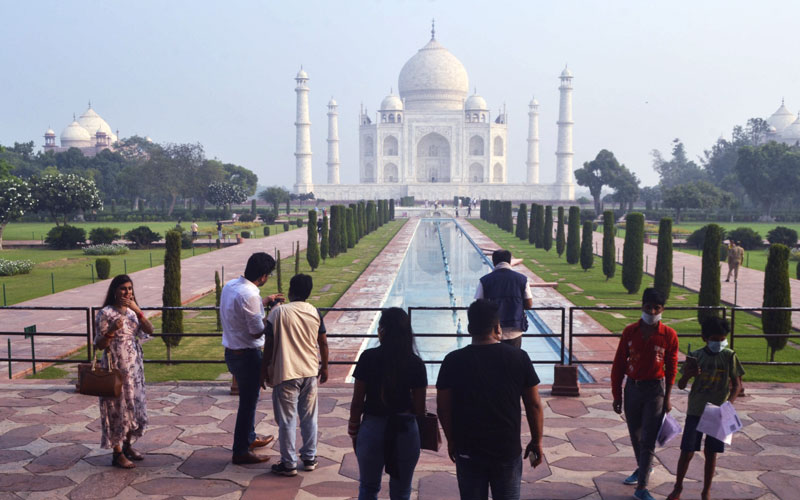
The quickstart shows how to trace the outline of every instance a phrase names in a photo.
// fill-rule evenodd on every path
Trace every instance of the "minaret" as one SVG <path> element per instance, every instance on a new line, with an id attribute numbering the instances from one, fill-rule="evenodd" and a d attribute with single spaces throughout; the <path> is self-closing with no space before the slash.
<path id="1" fill-rule="evenodd" d="M 308 74 L 301 68 L 295 79 L 297 83 L 295 90 L 297 96 L 296 125 L 296 149 L 295 153 L 296 161 L 296 183 L 294 187 L 297 194 L 305 194 L 313 191 L 312 174 L 312 154 L 310 144 L 310 132 L 309 103 L 308 96 L 309 92 L 308 81 Z"/>
<path id="2" fill-rule="evenodd" d="M 560 95 L 560 101 L 558 126 L 557 161 L 557 173 L 556 184 L 562 186 L 562 198 L 574 199 L 572 127 L 574 123 L 572 119 L 572 74 L 566 66 L 560 76 L 561 83 L 559 87 Z"/>
<path id="3" fill-rule="evenodd" d="M 528 143 L 528 151 L 526 164 L 527 168 L 527 184 L 539 184 L 539 126 L 538 122 L 539 108 L 539 102 L 534 98 L 529 105 L 529 132 L 527 141 Z"/>
<path id="4" fill-rule="evenodd" d="M 328 104 L 328 136 L 327 140 L 328 146 L 328 159 L 327 163 L 328 171 L 328 175 L 327 180 L 328 184 L 340 184 L 339 170 L 340 166 L 339 153 L 338 122 L 337 102 L 332 97 Z"/>

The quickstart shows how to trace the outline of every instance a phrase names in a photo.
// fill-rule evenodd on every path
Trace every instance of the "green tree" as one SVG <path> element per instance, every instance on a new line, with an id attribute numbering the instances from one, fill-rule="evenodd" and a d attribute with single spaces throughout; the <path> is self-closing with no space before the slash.
<path id="1" fill-rule="evenodd" d="M 672 220 L 669 218 L 661 218 L 659 227 L 658 244 L 656 263 L 654 274 L 654 288 L 662 292 L 665 298 L 669 298 L 673 279 L 673 253 L 672 230 Z"/>
<path id="2" fill-rule="evenodd" d="M 300 270 L 300 243 L 298 240 L 297 243 L 295 253 L 294 271 L 294 275 L 295 275 L 299 274 Z"/>
<path id="3" fill-rule="evenodd" d="M 359 233 L 358 209 L 358 205 L 352 202 L 349 206 L 349 210 L 352 210 L 352 232 L 354 239 L 354 244 L 358 244 L 362 236 Z M 348 223 L 348 231 L 351 231 L 350 225 Z"/>
<path id="4" fill-rule="evenodd" d="M 578 184 L 585 187 L 588 187 L 593 198 L 595 213 L 600 214 L 602 210 L 602 203 L 601 198 L 603 186 L 611 186 L 614 182 L 621 171 L 621 167 L 613 153 L 605 149 L 599 152 L 594 160 L 588 162 L 584 162 L 583 167 L 573 171 Z"/>
<path id="5" fill-rule="evenodd" d="M 356 241 L 356 237 L 354 215 L 354 210 L 349 206 L 346 210 L 346 230 L 347 236 L 348 248 L 354 248 Z"/>
<path id="6" fill-rule="evenodd" d="M 215 308 L 216 318 L 216 327 L 218 332 L 222 331 L 220 311 L 220 304 L 222 288 L 221 283 L 219 271 L 215 271 L 215 302 L 216 310 Z"/>
<path id="7" fill-rule="evenodd" d="M 528 243 L 535 246 L 536 238 L 538 234 L 538 230 L 536 226 L 537 219 L 536 218 L 536 210 L 537 204 L 533 202 L 531 205 L 529 221 L 528 236 Z"/>
<path id="8" fill-rule="evenodd" d="M 22 216 L 36 204 L 31 194 L 28 184 L 22 180 L 12 176 L 9 176 L 4 178 L 0 179 L 0 250 L 2 250 L 3 234 L 5 228 L 8 223 Z"/>
<path id="9" fill-rule="evenodd" d="M 683 184 L 693 183 L 699 181 L 705 181 L 708 175 L 694 162 L 689 160 L 682 142 L 677 138 L 673 140 L 672 158 L 668 161 L 663 159 L 661 153 L 657 150 L 652 150 L 653 162 L 653 169 L 660 174 L 660 186 L 664 189 Z"/>
<path id="10" fill-rule="evenodd" d="M 309 210 L 308 215 L 307 238 L 307 243 L 306 258 L 312 272 L 319 266 L 320 260 L 320 249 L 317 238 L 317 214 L 316 210 Z"/>
<path id="11" fill-rule="evenodd" d="M 789 250 L 784 244 L 772 244 L 770 248 L 765 273 L 763 299 L 763 307 L 792 307 L 791 300 L 791 293 L 788 268 Z M 766 310 L 762 311 L 762 327 L 764 335 L 788 335 L 791 331 L 791 311 Z M 769 337 L 765 338 L 770 349 L 770 361 L 775 361 L 775 353 L 787 345 L 788 337 Z"/>
<path id="12" fill-rule="evenodd" d="M 565 221 L 564 207 L 559 206 L 557 212 L 557 222 L 556 245 L 556 250 L 559 257 L 564 253 L 565 249 L 565 229 L 564 225 Z"/>
<path id="13" fill-rule="evenodd" d="M 377 226 L 379 227 L 383 225 L 384 215 L 384 209 L 383 200 L 378 200 L 377 203 Z"/>
<path id="14" fill-rule="evenodd" d="M 101 208 L 102 203 L 98 189 L 93 181 L 74 174 L 49 174 L 39 177 L 33 177 L 30 182 L 31 197 L 36 200 L 35 210 L 39 211 L 48 212 L 53 218 L 57 226 L 60 222 L 66 225 L 68 216 L 77 212 Z"/>
<path id="15" fill-rule="evenodd" d="M 341 251 L 341 247 L 342 245 L 340 240 L 341 236 L 340 225 L 341 225 L 339 209 L 339 205 L 333 205 L 329 206 L 330 216 L 329 248 L 328 251 L 329 256 L 333 258 L 337 256 Z"/>
<path id="16" fill-rule="evenodd" d="M 785 144 L 772 141 L 760 146 L 746 146 L 739 149 L 735 168 L 738 179 L 750 199 L 762 206 L 767 216 L 771 216 L 772 209 L 778 201 L 793 197 L 800 188 L 800 153 L 792 150 Z"/>
<path id="17" fill-rule="evenodd" d="M 569 264 L 576 264 L 579 262 L 580 252 L 580 211 L 579 207 L 573 206 L 569 209 L 568 227 L 567 240 L 566 259 Z"/>
<path id="18" fill-rule="evenodd" d="M 638 292 L 640 288 L 643 275 L 643 254 L 644 218 L 643 214 L 637 212 L 633 212 L 626 215 L 625 238 L 623 248 L 623 258 L 622 283 L 630 295 Z"/>
<path id="19" fill-rule="evenodd" d="M 393 221 L 394 219 L 395 221 L 395 201 L 392 197 L 389 201 L 389 219 Z"/>
<path id="20" fill-rule="evenodd" d="M 513 232 L 514 228 L 512 206 L 512 202 L 508 201 L 503 201 L 503 215 L 504 213 L 503 228 L 508 232 Z"/>
<path id="21" fill-rule="evenodd" d="M 328 259 L 329 253 L 329 221 L 327 213 L 324 210 L 323 214 L 321 234 L 320 247 L 320 257 L 324 260 Z"/>
<path id="22" fill-rule="evenodd" d="M 349 245 L 348 239 L 348 235 L 346 213 L 347 215 L 346 207 L 343 205 L 338 205 L 338 217 L 339 215 L 338 229 L 340 233 L 339 237 L 340 247 L 340 253 L 346 253 Z"/>
<path id="23" fill-rule="evenodd" d="M 632 210 L 633 203 L 638 200 L 640 191 L 639 186 L 640 182 L 636 175 L 623 165 L 621 165 L 618 173 L 610 185 L 615 191 L 613 196 L 615 201 L 620 204 L 620 209 L 624 209 L 626 203 Z"/>
<path id="24" fill-rule="evenodd" d="M 552 248 L 553 242 L 553 215 L 552 206 L 548 205 L 545 209 L 544 230 L 544 238 L 542 247 L 548 252 Z"/>
<path id="25" fill-rule="evenodd" d="M 544 248 L 545 230 L 545 207 L 542 205 L 537 205 L 536 210 L 536 214 L 537 235 L 535 245 L 536 248 Z"/>
<path id="26" fill-rule="evenodd" d="M 239 204 L 245 202 L 247 198 L 246 191 L 241 187 L 235 184 L 223 182 L 215 182 L 208 185 L 205 197 L 206 200 L 218 207 L 229 207 L 233 204 Z"/>
<path id="27" fill-rule="evenodd" d="M 368 232 L 367 230 L 366 217 L 366 203 L 362 200 L 357 203 L 358 209 L 357 211 L 358 215 L 358 221 L 359 239 L 363 238 Z"/>
<path id="28" fill-rule="evenodd" d="M 602 262 L 603 272 L 607 281 L 615 276 L 616 269 L 615 248 L 615 235 L 614 214 L 612 210 L 608 210 L 603 213 L 603 243 Z"/>
<path id="29" fill-rule="evenodd" d="M 281 257 L 280 250 L 276 250 L 276 281 L 277 293 L 283 293 L 282 280 L 281 261 Z"/>
<path id="30" fill-rule="evenodd" d="M 164 307 L 178 307 L 182 306 L 181 297 L 181 233 L 176 230 L 166 232 L 165 243 L 164 272 L 164 282 L 162 294 L 162 303 Z M 162 334 L 182 334 L 183 330 L 183 317 L 182 310 L 175 310 L 165 309 L 162 315 Z M 178 335 L 170 335 L 161 337 L 167 348 L 167 359 L 171 361 L 171 348 L 178 346 L 182 337 Z"/>
<path id="31" fill-rule="evenodd" d="M 662 198 L 664 206 L 676 209 L 676 223 L 680 224 L 680 219 L 681 211 L 686 208 L 693 208 L 708 209 L 728 203 L 730 199 L 730 194 L 722 191 L 715 186 L 705 181 L 698 181 L 692 183 L 677 185 L 663 190 Z"/>
<path id="32" fill-rule="evenodd" d="M 259 193 L 259 198 L 272 205 L 274 213 L 277 217 L 279 210 L 279 205 L 287 201 L 290 193 L 284 188 L 279 186 L 271 186 Z"/>
<path id="33" fill-rule="evenodd" d="M 706 226 L 702 257 L 701 282 L 698 300 L 698 306 L 719 306 L 721 289 L 720 278 L 720 266 L 719 255 L 723 231 L 721 227 L 715 224 L 710 224 Z M 702 322 L 705 318 L 713 316 L 719 316 L 719 310 L 698 310 L 698 321 Z"/>
<path id="34" fill-rule="evenodd" d="M 376 219 L 376 206 L 374 200 L 367 201 L 366 210 L 366 215 L 367 233 L 371 233 L 377 228 Z"/>
<path id="35" fill-rule="evenodd" d="M 593 222 L 586 220 L 583 225 L 583 230 L 581 247 L 580 252 L 580 263 L 582 268 L 586 271 L 592 267 L 594 255 L 593 254 Z"/>
<path id="36" fill-rule="evenodd" d="M 519 239 L 524 240 L 528 240 L 528 229 L 527 210 L 527 206 L 525 203 L 521 203 L 519 207 L 517 218 L 516 232 L 515 234 Z"/>

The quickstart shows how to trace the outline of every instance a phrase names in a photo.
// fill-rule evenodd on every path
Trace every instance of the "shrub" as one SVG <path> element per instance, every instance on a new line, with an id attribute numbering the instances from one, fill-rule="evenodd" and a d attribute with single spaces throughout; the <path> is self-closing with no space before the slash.
<path id="1" fill-rule="evenodd" d="M 615 250 L 614 216 L 613 211 L 604 211 L 603 218 L 603 233 L 602 269 L 607 281 L 615 276 L 616 266 L 615 256 L 616 248 Z"/>
<path id="2" fill-rule="evenodd" d="M 669 298 L 673 277 L 673 256 L 672 233 L 672 220 L 669 218 L 663 218 L 660 222 L 656 263 L 654 274 L 654 288 L 662 292 L 665 298 Z"/>
<path id="3" fill-rule="evenodd" d="M 507 201 L 502 202 L 503 209 L 503 228 L 509 232 L 513 232 L 514 228 L 513 222 L 512 203 L 513 202 Z"/>
<path id="4" fill-rule="evenodd" d="M 290 223 L 288 222 L 284 222 L 283 225 L 283 230 L 284 232 L 288 232 L 290 229 Z"/>
<path id="5" fill-rule="evenodd" d="M 572 206 L 569 210 L 568 229 L 567 239 L 566 258 L 568 264 L 576 264 L 579 262 L 580 244 L 580 207 Z"/>
<path id="6" fill-rule="evenodd" d="M 181 307 L 181 263 L 180 259 L 181 251 L 181 232 L 172 230 L 166 233 L 164 265 L 164 282 L 162 294 L 162 304 L 166 307 Z M 182 310 L 164 310 L 162 316 L 162 333 L 183 334 L 183 319 Z M 182 337 L 178 336 L 165 336 L 161 337 L 167 348 L 167 359 L 171 361 L 171 348 L 179 345 Z"/>
<path id="7" fill-rule="evenodd" d="M 767 240 L 772 244 L 782 244 L 790 248 L 796 247 L 798 239 L 798 234 L 795 230 L 782 226 L 777 226 L 767 233 Z"/>
<path id="8" fill-rule="evenodd" d="M 263 235 L 265 236 L 269 236 L 270 234 L 270 227 L 268 226 L 264 226 L 263 229 Z"/>
<path id="9" fill-rule="evenodd" d="M 49 232 L 44 242 L 53 249 L 71 249 L 78 248 L 81 244 L 85 243 L 86 237 L 86 233 L 84 229 L 67 225 L 53 227 Z"/>
<path id="10" fill-rule="evenodd" d="M 129 250 L 126 245 L 118 244 L 102 244 L 98 245 L 91 245 L 83 248 L 82 250 L 85 255 L 117 255 L 126 254 Z"/>
<path id="11" fill-rule="evenodd" d="M 549 252 L 552 247 L 553 241 L 553 219 L 552 206 L 547 206 L 545 209 L 544 232 L 544 240 L 542 246 L 545 250 Z"/>
<path id="12" fill-rule="evenodd" d="M 538 229 L 536 226 L 537 221 L 536 214 L 536 207 L 539 206 L 535 203 L 532 203 L 531 205 L 529 221 L 528 236 L 528 241 L 530 245 L 535 245 L 537 235 L 539 234 Z"/>
<path id="13" fill-rule="evenodd" d="M 251 210 L 250 212 L 254 217 L 257 212 L 257 201 L 255 198 L 251 200 Z"/>
<path id="14" fill-rule="evenodd" d="M 701 281 L 698 302 L 698 306 L 719 306 L 721 289 L 720 278 L 719 249 L 722 242 L 724 230 L 716 224 L 710 224 L 705 226 L 704 243 L 702 257 Z M 701 322 L 708 317 L 719 316 L 719 310 L 698 310 L 698 321 Z"/>
<path id="15" fill-rule="evenodd" d="M 317 238 L 317 214 L 316 210 L 309 210 L 308 215 L 307 243 L 306 258 L 312 272 L 319 266 L 320 260 L 320 250 Z"/>
<path id="16" fill-rule="evenodd" d="M 321 259 L 326 260 L 329 255 L 329 222 L 327 212 L 324 213 L 322 221 L 322 226 L 320 244 L 320 255 Z M 364 211 L 362 203 L 359 203 L 359 211 L 363 217 Z"/>
<path id="17" fill-rule="evenodd" d="M 517 219 L 517 223 L 515 235 L 522 240 L 528 240 L 528 229 L 527 206 L 525 203 L 521 203 L 518 212 Z"/>
<path id="18" fill-rule="evenodd" d="M 98 227 L 91 230 L 89 234 L 89 239 L 94 245 L 103 244 L 110 245 L 113 241 L 119 237 L 119 229 L 108 227 Z"/>
<path id="19" fill-rule="evenodd" d="M 536 218 L 537 234 L 535 244 L 535 248 L 543 248 L 544 244 L 545 222 L 544 205 L 537 205 L 536 210 Z"/>
<path id="20" fill-rule="evenodd" d="M 348 248 L 353 248 L 357 242 L 357 236 L 355 226 L 355 210 L 351 207 L 349 207 L 345 209 L 346 213 L 347 244 Z"/>
<path id="21" fill-rule="evenodd" d="M 190 232 L 184 230 L 181 234 L 181 249 L 192 249 L 194 245 L 194 241 Z"/>
<path id="22" fill-rule="evenodd" d="M 255 216 L 251 213 L 244 213 L 238 217 L 238 222 L 251 222 L 255 220 Z"/>
<path id="23" fill-rule="evenodd" d="M 586 271 L 593 266 L 593 236 L 592 221 L 586 221 L 583 225 L 582 243 L 580 253 L 580 263 L 582 268 Z"/>
<path id="24" fill-rule="evenodd" d="M 724 243 L 723 242 L 720 246 L 720 253 L 719 257 L 721 262 L 725 261 L 727 260 L 728 252 L 728 247 L 729 246 Z"/>
<path id="25" fill-rule="evenodd" d="M 623 258 L 622 283 L 630 295 L 638 292 L 640 288 L 643 275 L 643 240 L 644 218 L 643 214 L 635 212 L 631 212 L 626 217 L 626 233 L 623 248 Z"/>
<path id="26" fill-rule="evenodd" d="M 762 246 L 762 238 L 760 234 L 750 228 L 745 227 L 741 227 L 727 233 L 727 238 L 739 242 L 742 247 L 746 250 L 752 250 Z M 795 242 L 797 238 L 797 233 L 793 231 L 795 235 Z"/>
<path id="27" fill-rule="evenodd" d="M 303 220 L 299 218 L 297 219 L 296 219 L 295 223 L 297 227 L 302 227 L 303 225 Z"/>
<path id="28" fill-rule="evenodd" d="M 246 231 L 241 231 L 241 237 L 244 239 L 249 239 L 251 236 L 250 232 L 245 230 Z"/>
<path id="29" fill-rule="evenodd" d="M 34 268 L 34 263 L 29 260 L 10 260 L 0 259 L 0 276 L 11 276 L 21 274 L 28 274 Z"/>
<path id="30" fill-rule="evenodd" d="M 557 216 L 557 226 L 556 243 L 556 247 L 557 253 L 559 257 L 564 253 L 565 247 L 565 239 L 564 216 L 564 207 L 558 207 Z"/>
<path id="31" fill-rule="evenodd" d="M 217 238 L 216 241 L 216 248 L 219 249 L 221 248 L 221 242 L 219 238 Z"/>
<path id="32" fill-rule="evenodd" d="M 791 307 L 791 293 L 788 272 L 788 264 L 789 250 L 787 246 L 780 244 L 772 244 L 770 248 L 765 273 L 763 300 L 763 307 Z M 791 328 L 791 311 L 770 311 L 764 310 L 762 314 L 762 328 L 764 334 L 772 334 L 789 335 Z M 774 361 L 776 351 L 783 349 L 787 345 L 788 337 L 765 337 L 770 350 L 770 361 Z"/>
<path id="33" fill-rule="evenodd" d="M 356 227 L 358 234 L 358 238 L 359 240 L 364 237 L 367 233 L 366 228 L 366 206 L 364 201 L 360 201 L 357 203 L 356 220 Z"/>
<path id="34" fill-rule="evenodd" d="M 484 220 L 488 221 L 489 205 L 489 200 L 482 199 L 480 202 L 480 217 L 483 221 Z"/>
<path id="35" fill-rule="evenodd" d="M 705 236 L 708 225 L 699 228 L 686 238 L 687 245 L 691 246 L 698 249 L 704 249 Z M 725 240 L 725 230 L 718 226 L 721 232 L 720 237 L 720 241 Z"/>
<path id="36" fill-rule="evenodd" d="M 389 200 L 389 219 L 393 221 L 395 218 L 395 203 L 394 198 L 393 198 Z"/>
<path id="37" fill-rule="evenodd" d="M 161 239 L 161 235 L 152 231 L 148 226 L 140 226 L 124 234 L 124 238 L 128 240 L 137 248 L 148 248 L 153 243 Z"/>
<path id="38" fill-rule="evenodd" d="M 110 274 L 111 263 L 110 259 L 103 257 L 96 259 L 95 264 L 95 268 L 99 279 L 104 280 L 108 278 Z"/>

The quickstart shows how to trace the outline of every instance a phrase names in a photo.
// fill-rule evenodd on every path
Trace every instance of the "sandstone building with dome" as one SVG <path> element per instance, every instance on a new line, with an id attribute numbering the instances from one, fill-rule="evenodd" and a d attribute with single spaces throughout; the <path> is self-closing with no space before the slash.
<path id="1" fill-rule="evenodd" d="M 44 152 L 64 152 L 71 148 L 79 148 L 85 156 L 93 156 L 105 149 L 112 149 L 118 138 L 109 125 L 92 107 L 90 102 L 87 110 L 76 119 L 73 115 L 73 121 L 62 132 L 60 136 L 60 145 L 56 145 L 56 133 L 49 127 L 45 134 Z"/>
<path id="2" fill-rule="evenodd" d="M 508 169 L 518 167 L 508 163 L 507 113 L 505 107 L 493 115 L 484 98 L 474 92 L 470 95 L 468 74 L 462 63 L 436 39 L 432 29 L 430 41 L 405 63 L 399 74 L 397 92 L 390 91 L 373 116 L 362 107 L 359 116 L 359 157 L 344 162 L 358 169 L 359 184 L 341 184 L 338 130 L 338 105 L 333 98 L 328 102 L 328 119 L 327 184 L 314 183 L 312 178 L 311 125 L 309 117 L 309 76 L 302 68 L 296 76 L 296 182 L 294 189 L 297 194 L 313 192 L 316 198 L 331 200 L 353 200 L 413 196 L 419 200 L 446 200 L 458 196 L 468 196 L 474 199 L 537 200 L 574 200 L 572 131 L 572 74 L 566 67 L 560 76 L 560 99 L 558 127 L 558 145 L 555 164 L 556 182 L 542 185 L 539 181 L 539 103 L 534 99 L 529 103 L 526 173 L 526 183 L 508 183 Z"/>

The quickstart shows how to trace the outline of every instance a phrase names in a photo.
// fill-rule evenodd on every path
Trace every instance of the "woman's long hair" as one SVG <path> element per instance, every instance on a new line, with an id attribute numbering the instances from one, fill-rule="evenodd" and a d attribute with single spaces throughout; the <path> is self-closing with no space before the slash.
<path id="1" fill-rule="evenodd" d="M 133 283 L 131 278 L 126 274 L 122 274 L 114 277 L 110 283 L 103 306 L 104 307 L 111 305 L 116 305 L 116 300 L 115 293 L 118 288 L 122 285 L 130 282 L 133 288 Z M 132 293 L 133 297 L 135 301 L 135 293 Z"/>
<path id="2" fill-rule="evenodd" d="M 380 343 L 383 353 L 382 360 L 384 364 L 382 372 L 381 399 L 385 405 L 389 406 L 391 401 L 395 399 L 392 395 L 397 391 L 400 384 L 400 379 L 409 362 L 417 353 L 412 329 L 409 316 L 402 308 L 393 307 L 383 311 L 378 326 L 381 333 Z"/>

